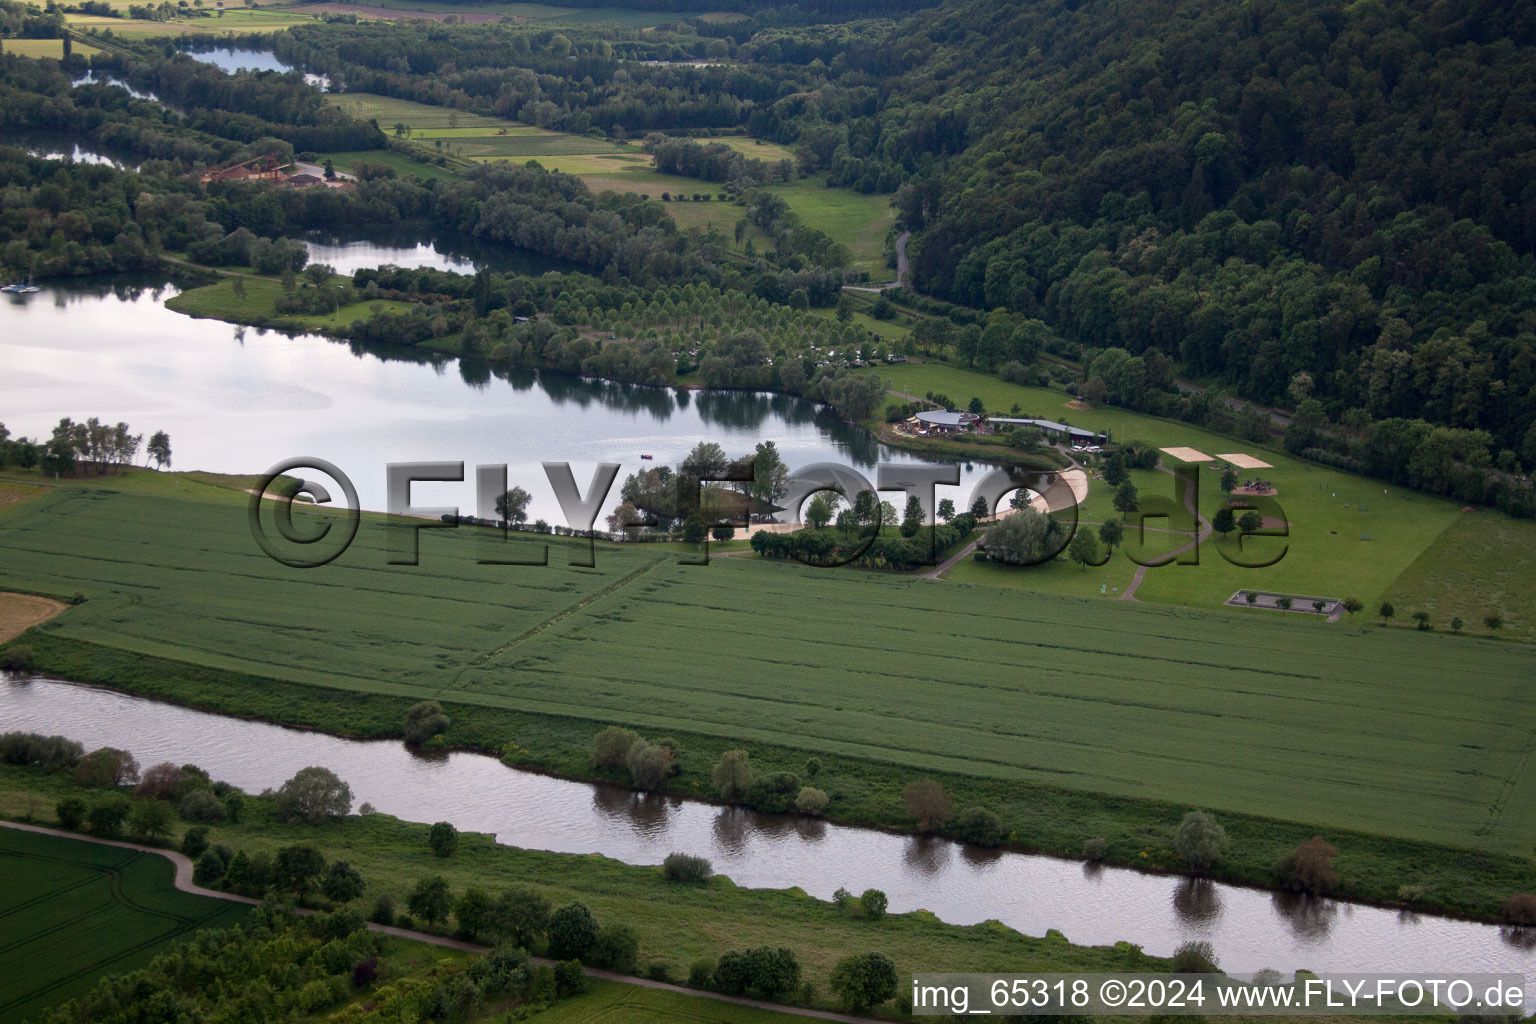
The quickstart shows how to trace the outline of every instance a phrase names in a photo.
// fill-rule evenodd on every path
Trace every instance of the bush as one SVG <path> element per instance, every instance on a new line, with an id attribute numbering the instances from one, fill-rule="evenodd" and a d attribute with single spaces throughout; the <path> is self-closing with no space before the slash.
<path id="1" fill-rule="evenodd" d="M 909 815 L 914 818 L 920 831 L 929 832 L 943 825 L 950 817 L 951 803 L 941 784 L 935 781 L 926 779 L 909 783 L 904 790 L 904 798 Z"/>
<path id="2" fill-rule="evenodd" d="M 157 843 L 168 837 L 173 823 L 173 814 L 165 803 L 153 799 L 135 801 L 128 817 L 128 828 L 132 835 L 145 842 Z"/>
<path id="3" fill-rule="evenodd" d="M 1333 862 L 1339 852 L 1335 847 L 1318 835 L 1300 845 L 1276 866 L 1277 880 L 1282 888 L 1321 895 L 1333 890 L 1340 883 L 1340 877 L 1334 869 Z"/>
<path id="4" fill-rule="evenodd" d="M 651 744 L 639 739 L 630 749 L 626 760 L 634 785 L 640 788 L 649 790 L 658 788 L 672 775 L 674 767 L 671 752 L 664 746 Z"/>
<path id="5" fill-rule="evenodd" d="M 394 924 L 395 920 L 395 913 L 392 899 L 386 894 L 381 894 L 377 898 L 368 915 L 368 921 L 387 926 Z"/>
<path id="6" fill-rule="evenodd" d="M 799 791 L 795 803 L 795 810 L 802 814 L 812 816 L 820 816 L 825 810 L 829 802 L 828 794 L 823 790 L 817 788 L 806 786 Z"/>
<path id="7" fill-rule="evenodd" d="M 1107 841 L 1101 837 L 1094 837 L 1085 841 L 1083 848 L 1083 854 L 1086 859 L 1093 862 L 1103 861 L 1107 853 Z"/>
<path id="8" fill-rule="evenodd" d="M 182 779 L 182 771 L 180 767 L 170 762 L 163 762 L 152 766 L 144 771 L 138 784 L 135 789 L 135 795 L 142 798 L 148 798 L 169 800 L 176 795 Z"/>
<path id="9" fill-rule="evenodd" d="M 960 812 L 955 821 L 955 830 L 959 837 L 965 841 L 982 847 L 995 847 L 1000 845 L 1007 836 L 998 815 L 991 811 L 980 807 L 970 807 Z"/>
<path id="10" fill-rule="evenodd" d="M 185 820 L 210 823 L 224 820 L 226 816 L 226 807 L 210 790 L 198 789 L 184 795 L 178 806 L 179 813 Z"/>
<path id="11" fill-rule="evenodd" d="M 328 769 L 316 765 L 302 769 L 280 787 L 276 795 L 276 811 L 278 819 L 285 822 L 300 821 L 314 824 L 343 817 L 350 811 L 352 797 L 350 788 Z"/>
<path id="12" fill-rule="evenodd" d="M 555 994 L 562 999 L 579 995 L 586 991 L 587 979 L 580 962 L 575 960 L 565 960 L 554 964 L 554 982 Z"/>
<path id="13" fill-rule="evenodd" d="M 664 962 L 656 961 L 649 964 L 645 971 L 645 977 L 651 980 L 670 984 L 672 978 L 670 967 Z"/>
<path id="14" fill-rule="evenodd" d="M 443 858 L 449 857 L 456 851 L 459 841 L 459 835 L 454 825 L 446 821 L 440 821 L 431 826 L 428 836 L 428 843 L 433 853 L 437 856 Z"/>
<path id="15" fill-rule="evenodd" d="M 412 706 L 406 713 L 402 730 L 405 742 L 412 745 L 418 745 L 445 731 L 450 721 L 438 701 L 424 701 Z"/>
<path id="16" fill-rule="evenodd" d="M 612 770 L 626 769 L 628 764 L 628 756 L 633 746 L 640 741 L 639 735 L 632 730 L 615 726 L 606 728 L 597 734 L 594 743 L 594 762 L 597 767 Z"/>
<path id="17" fill-rule="evenodd" d="M 1502 905 L 1503 918 L 1506 923 L 1522 926 L 1536 925 L 1536 895 L 1528 893 L 1517 893 L 1504 901 Z"/>
<path id="18" fill-rule="evenodd" d="M 881 890 L 871 888 L 865 890 L 859 898 L 860 905 L 866 917 L 872 920 L 880 920 L 886 915 L 889 905 L 888 896 Z"/>
<path id="19" fill-rule="evenodd" d="M 584 959 L 594 966 L 625 974 L 635 974 L 638 954 L 638 939 L 632 929 L 624 925 L 615 925 L 601 928 Z"/>
<path id="20" fill-rule="evenodd" d="M 200 886 L 211 887 L 222 879 L 226 872 L 226 865 L 220 856 L 209 849 L 198 857 L 194 866 L 193 881 Z"/>
<path id="21" fill-rule="evenodd" d="M 352 985 L 356 988 L 361 988 L 373 983 L 378 978 L 378 963 L 376 959 L 366 959 L 355 964 L 352 971 Z"/>
<path id="22" fill-rule="evenodd" d="M 124 822 L 128 816 L 130 808 L 127 800 L 120 796 L 111 796 L 91 806 L 87 813 L 87 819 L 90 831 L 96 835 L 114 837 L 120 834 Z"/>
<path id="23" fill-rule="evenodd" d="M 1202 941 L 1187 941 L 1178 947 L 1172 959 L 1171 970 L 1175 973 L 1219 973 L 1219 969 L 1213 949 L 1210 943 Z"/>
<path id="24" fill-rule="evenodd" d="M 46 771 L 50 771 L 76 766 L 84 751 L 82 745 L 63 736 L 45 736 L 36 733 L 18 732 L 8 732 L 0 736 L 0 761 L 7 764 L 38 767 Z"/>
<path id="25" fill-rule="evenodd" d="M 856 1013 L 865 1011 L 891 999 L 897 994 L 898 976 L 894 965 L 884 954 L 872 952 L 866 954 L 849 956 L 839 961 L 832 971 L 830 982 L 833 992 L 837 993 L 844 1007 Z"/>
<path id="26" fill-rule="evenodd" d="M 55 811 L 60 827 L 70 831 L 78 831 L 86 816 L 87 808 L 83 800 L 77 797 L 65 797 L 56 804 Z"/>
<path id="27" fill-rule="evenodd" d="M 1201 811 L 1193 811 L 1186 814 L 1175 837 L 1175 849 L 1179 855 L 1193 871 L 1200 872 L 1207 870 L 1224 852 L 1228 844 L 1228 838 L 1222 826 L 1211 816 Z"/>
<path id="28" fill-rule="evenodd" d="M 198 826 L 189 829 L 184 833 L 180 847 L 181 852 L 190 858 L 196 859 L 209 849 L 208 831 L 206 827 Z"/>
<path id="29" fill-rule="evenodd" d="M 550 917 L 548 925 L 549 956 L 557 960 L 582 959 L 596 942 L 598 931 L 596 919 L 584 904 L 574 903 L 556 909 Z"/>
<path id="30" fill-rule="evenodd" d="M 23 645 L 12 645 L 0 651 L 0 670 L 15 672 L 25 672 L 30 670 L 33 664 L 35 655 L 31 647 Z"/>
<path id="31" fill-rule="evenodd" d="M 743 750 L 729 750 L 723 752 L 712 773 L 712 780 L 716 790 L 722 799 L 735 800 L 752 785 L 752 772 L 748 753 Z"/>
<path id="32" fill-rule="evenodd" d="M 688 883 L 699 883 L 707 881 L 712 876 L 712 865 L 708 859 L 700 856 L 677 853 L 672 853 L 665 858 L 663 866 L 664 877 L 670 881 Z"/>
<path id="33" fill-rule="evenodd" d="M 714 983 L 715 961 L 706 958 L 696 960 L 691 964 L 686 985 L 691 988 L 703 990 L 708 990 L 712 988 Z"/>
<path id="34" fill-rule="evenodd" d="M 74 778 L 80 785 L 92 787 L 110 787 L 124 785 L 138 780 L 139 768 L 135 759 L 126 751 L 117 748 L 103 747 L 81 757 L 75 765 Z"/>
<path id="35" fill-rule="evenodd" d="M 808 758 L 804 766 L 804 773 L 807 778 L 814 778 L 819 774 L 822 769 L 823 765 L 821 761 L 818 757 L 813 756 Z"/>

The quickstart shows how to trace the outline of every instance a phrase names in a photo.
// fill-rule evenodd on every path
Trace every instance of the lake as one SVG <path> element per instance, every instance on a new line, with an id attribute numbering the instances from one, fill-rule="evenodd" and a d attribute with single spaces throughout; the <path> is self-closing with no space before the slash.
<path id="1" fill-rule="evenodd" d="M 241 70 L 287 72 L 296 69 L 270 52 L 237 47 L 223 46 L 210 48 L 182 48 L 182 52 L 201 62 L 211 64 L 231 73 Z M 329 91 L 331 84 L 328 76 L 304 73 L 305 81 L 323 91 Z"/>
<path id="2" fill-rule="evenodd" d="M 313 231 L 303 236 L 311 262 L 328 264 L 338 272 L 349 275 L 360 269 L 392 264 L 399 267 L 432 269 L 468 274 L 484 268 L 500 272 L 534 276 L 550 271 L 569 272 L 584 269 L 567 261 L 480 239 L 461 233 L 441 230 L 427 223 L 402 223 L 396 225 Z"/>
<path id="3" fill-rule="evenodd" d="M 335 464 L 355 482 L 364 509 L 385 509 L 385 464 L 410 461 L 465 461 L 466 484 L 428 483 L 412 489 L 419 505 L 458 505 L 466 515 L 474 511 L 473 465 L 507 462 L 510 482 L 532 493 L 529 518 L 565 524 L 541 464 L 567 460 L 584 488 L 598 462 L 619 462 L 622 476 L 648 466 L 679 463 L 699 441 L 716 441 L 731 456 L 749 453 L 761 440 L 773 440 L 791 468 L 824 461 L 857 467 L 873 480 L 875 462 L 922 463 L 918 457 L 886 449 L 862 428 L 850 426 L 818 403 L 769 393 L 688 391 L 618 384 L 532 370 L 506 370 L 417 349 L 354 353 L 348 345 L 315 335 L 292 336 L 179 315 L 162 305 L 179 287 L 163 280 L 125 278 L 49 284 L 38 295 L 6 297 L 0 308 L 0 404 L 12 435 L 47 436 L 61 416 L 125 421 L 136 431 L 170 433 L 174 469 L 256 474 L 289 457 L 312 454 Z M 961 466 L 961 487 L 939 487 L 939 495 L 966 504 L 971 483 L 986 467 Z M 616 484 L 608 506 L 618 504 Z"/>

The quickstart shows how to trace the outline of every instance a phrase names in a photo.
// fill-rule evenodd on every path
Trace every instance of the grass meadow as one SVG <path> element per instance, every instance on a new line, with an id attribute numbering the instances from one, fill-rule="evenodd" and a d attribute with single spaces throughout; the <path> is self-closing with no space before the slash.
<path id="1" fill-rule="evenodd" d="M 0 1019 L 21 1021 L 46 1006 L 87 992 L 101 976 L 138 968 L 199 928 L 229 926 L 246 917 L 247 906 L 176 891 L 172 886 L 173 864 L 158 855 L 0 828 Z"/>
<path id="2" fill-rule="evenodd" d="M 160 21 L 78 14 L 65 14 L 67 24 L 72 29 L 105 33 L 109 31 L 115 36 L 133 39 L 168 37 L 186 35 L 222 35 L 281 31 L 296 25 L 318 20 L 318 15 L 304 14 L 282 9 L 236 9 L 232 6 L 209 17 L 174 18 Z M 128 3 L 115 3 L 119 9 L 126 9 Z M 80 49 L 78 40 L 74 48 Z"/>
<path id="3" fill-rule="evenodd" d="M 8 38 L 0 42 L 0 53 L 35 58 L 47 58 L 61 60 L 63 56 L 63 39 L 42 39 Z M 101 53 L 99 49 L 76 40 L 72 45 L 72 52 L 88 57 Z"/>
<path id="4" fill-rule="evenodd" d="M 233 322 L 299 330 L 336 329 L 373 315 L 376 311 L 398 311 L 410 308 L 410 303 L 390 300 L 363 301 L 341 306 L 333 313 L 310 315 L 278 314 L 274 304 L 283 293 L 281 283 L 274 279 L 249 277 L 243 279 L 246 291 L 243 299 L 236 295 L 233 276 L 221 276 L 215 283 L 185 291 L 167 301 L 168 308 L 192 317 L 212 318 Z"/>
<path id="5" fill-rule="evenodd" d="M 0 587 L 55 596 L 83 592 L 89 600 L 32 633 L 214 670 L 400 698 L 438 697 L 457 704 L 591 723 L 622 722 L 656 733 L 676 731 L 900 766 L 907 773 L 931 772 L 1193 806 L 1513 855 L 1526 853 L 1536 813 L 1536 773 L 1528 764 L 1523 708 L 1530 667 L 1524 647 L 1463 637 L 1319 624 L 1303 617 L 1198 611 L 769 563 L 738 557 L 695 568 L 642 546 L 604 547 L 594 569 L 571 568 L 559 543 L 545 568 L 488 567 L 475 530 L 424 533 L 419 567 L 389 566 L 393 540 L 378 520 L 366 519 L 351 550 L 321 570 L 293 571 L 265 558 L 250 538 L 242 505 L 115 493 L 115 478 L 57 491 L 0 512 L 0 542 L 8 552 Z M 1462 679 L 1454 705 L 1447 704 L 1444 679 Z"/>

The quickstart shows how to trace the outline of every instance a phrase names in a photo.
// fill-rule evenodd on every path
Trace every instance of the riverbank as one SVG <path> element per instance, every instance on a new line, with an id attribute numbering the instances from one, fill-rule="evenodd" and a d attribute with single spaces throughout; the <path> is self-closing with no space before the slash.
<path id="1" fill-rule="evenodd" d="M 701 885 L 668 882 L 659 868 L 628 865 L 601 856 L 550 853 L 497 844 L 488 834 L 462 833 L 455 853 L 443 859 L 430 854 L 429 827 L 380 814 L 356 815 L 322 826 L 277 822 L 271 801 L 253 796 L 246 798 L 238 821 L 212 824 L 208 838 L 254 857 L 297 842 L 317 845 L 329 860 L 344 859 L 361 873 L 368 887 L 360 903 L 366 908 L 384 894 L 403 910 L 412 887 L 423 877 L 442 875 L 455 898 L 472 886 L 495 892 L 512 883 L 532 886 L 555 907 L 574 901 L 588 905 L 600 922 L 629 925 L 639 940 L 638 967 L 650 975 L 681 982 L 695 960 L 762 944 L 793 949 L 815 991 L 807 1004 L 820 1010 L 837 1008 L 827 981 L 833 966 L 851 951 L 881 951 L 891 958 L 899 971 L 1166 971 L 1168 960 L 1149 956 L 1127 943 L 1106 947 L 1077 947 L 1055 933 L 1036 939 L 994 923 L 970 926 L 946 925 L 923 911 L 872 918 L 796 890 L 744 889 L 720 875 Z M 80 787 L 66 775 L 0 765 L 0 816 L 15 820 L 31 815 L 38 824 L 54 826 L 53 804 L 68 796 L 94 801 L 105 791 Z M 446 922 L 420 937 L 449 937 L 453 928 Z M 890 1006 L 880 1016 L 898 1018 Z"/>
<path id="2" fill-rule="evenodd" d="M 1536 886 L 1536 870 L 1518 858 L 1224 812 L 1218 816 L 1231 841 L 1230 852 L 1207 872 L 1212 879 L 1259 888 L 1275 887 L 1275 863 L 1321 830 L 1340 850 L 1341 885 L 1331 894 L 1358 903 L 1406 908 L 1474 920 L 1498 922 L 1503 899 Z M 412 698 L 354 693 L 339 701 L 335 690 L 147 657 L 35 631 L 19 640 L 31 648 L 35 671 L 197 709 L 356 739 L 397 738 Z M 1103 863 L 1155 873 L 1180 873 L 1173 836 L 1186 808 L 1158 801 L 1128 799 L 940 771 L 923 773 L 942 784 L 956 807 L 994 807 L 1006 828 L 1005 850 L 1080 858 L 1084 834 L 1106 837 Z M 627 777 L 594 769 L 591 758 L 593 735 L 607 723 L 457 702 L 443 700 L 451 724 L 432 746 L 496 756 L 511 767 L 577 781 L 629 783 Z M 837 791 L 836 823 L 908 835 L 913 829 L 900 792 L 911 771 L 905 766 L 814 751 L 820 766 L 812 782 Z M 669 736 L 680 752 L 678 774 L 655 791 L 689 799 L 710 799 L 698 785 L 722 752 L 744 744 L 696 732 L 672 730 Z M 805 773 L 807 749 L 754 743 L 746 745 L 758 773 Z"/>

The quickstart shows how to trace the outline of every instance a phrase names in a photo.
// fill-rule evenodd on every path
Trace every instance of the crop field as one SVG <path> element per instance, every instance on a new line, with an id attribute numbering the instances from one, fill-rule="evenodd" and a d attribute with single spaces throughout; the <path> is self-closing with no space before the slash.
<path id="1" fill-rule="evenodd" d="M 63 39 L 5 39 L 0 44 L 0 53 L 36 58 L 63 59 Z M 72 43 L 72 52 L 88 57 L 101 53 L 99 49 L 76 40 Z"/>
<path id="2" fill-rule="evenodd" d="M 88 991 L 100 976 L 141 967 L 170 944 L 201 928 L 230 926 L 243 918 L 249 909 L 242 905 L 180 892 L 171 887 L 173 865 L 159 855 L 0 828 L 0 1019 L 21 1020 L 46 1006 Z"/>
<path id="3" fill-rule="evenodd" d="M 301 14 L 279 9 L 230 9 L 208 17 L 176 18 L 160 21 L 90 15 L 69 14 L 64 17 L 72 29 L 99 31 L 111 30 L 114 35 L 130 38 L 139 38 L 196 34 L 221 35 L 242 33 L 280 31 L 295 25 L 313 21 L 318 16 Z"/>
<path id="4" fill-rule="evenodd" d="M 1271 469 L 1239 471 L 1240 478 L 1259 477 L 1272 482 L 1290 528 L 1284 559 L 1267 568 L 1243 568 L 1222 559 L 1219 549 L 1233 552 L 1234 538 L 1221 543 L 1214 536 L 1201 546 L 1199 564 L 1149 569 L 1136 597 L 1139 601 L 1217 608 L 1239 588 L 1260 588 L 1286 593 L 1318 593 L 1340 598 L 1356 596 L 1371 610 L 1392 590 L 1395 581 L 1450 526 L 1465 515 L 1454 502 L 1337 471 L 1192 426 L 1114 408 L 1068 409 L 1071 396 L 1056 390 L 1016 385 L 986 375 L 934 362 L 880 368 L 895 390 L 920 396 L 933 389 L 964 405 L 975 395 L 991 410 L 1008 410 L 1017 403 L 1025 413 L 1111 433 L 1118 441 L 1143 440 L 1160 447 L 1187 445 L 1207 453 L 1252 452 L 1273 465 Z M 1220 473 L 1204 462 L 1199 470 L 1199 508 L 1209 518 L 1221 504 Z M 1110 513 L 1105 484 L 1094 480 L 1083 517 L 1100 520 Z M 1173 496 L 1173 477 L 1159 473 L 1134 479 L 1141 494 Z M 1528 544 L 1517 557 L 1528 566 L 1533 550 Z M 1479 520 L 1504 518 L 1495 512 L 1482 512 Z M 1406 621 L 1412 608 L 1403 607 L 1398 621 Z M 1164 466 L 1175 468 L 1183 464 L 1165 457 Z M 1149 526 L 1168 526 L 1167 520 L 1150 520 Z"/>
<path id="5" fill-rule="evenodd" d="M 1536 523 L 1511 519 L 1487 508 L 1461 515 L 1387 588 L 1386 595 L 1399 610 L 1397 616 L 1405 618 L 1417 609 L 1428 612 L 1436 629 L 1449 629 L 1452 618 L 1462 618 L 1464 631 L 1536 642 L 1536 589 L 1532 585 L 1536 547 Z M 1490 630 L 1483 620 L 1494 613 L 1504 621 L 1498 630 Z"/>
<path id="6" fill-rule="evenodd" d="M 658 11 L 641 11 L 620 7 L 581 8 L 522 2 L 498 3 L 494 2 L 460 3 L 437 0 L 377 0 L 360 8 L 360 16 L 375 18 L 445 17 L 454 14 L 466 20 L 498 20 L 503 17 L 526 21 L 589 25 L 602 24 L 633 28 L 646 28 L 675 21 L 680 17 L 676 12 Z M 337 5 L 327 3 L 300 6 L 297 10 L 335 9 Z M 341 10 L 357 10 L 357 5 L 349 4 Z"/>
<path id="7" fill-rule="evenodd" d="M 349 690 L 421 697 L 817 750 L 908 766 L 1237 811 L 1506 853 L 1527 850 L 1536 815 L 1536 770 L 1528 762 L 1528 651 L 1519 645 L 1406 631 L 1319 625 L 1300 616 L 1188 610 L 759 562 L 739 557 L 698 568 L 678 565 L 674 554 L 621 545 L 600 549 L 596 569 L 571 568 L 558 542 L 546 568 L 477 565 L 486 552 L 473 530 L 444 530 L 422 535 L 420 567 L 391 567 L 385 526 L 366 520 L 346 555 L 320 570 L 290 570 L 265 558 L 250 537 L 237 493 L 228 505 L 112 493 L 110 479 L 90 488 L 71 487 L 0 513 L 1 588 L 47 594 L 85 593 L 88 601 L 41 627 L 42 631 L 143 655 Z M 1458 679 L 1455 701 L 1447 700 L 1446 678 Z"/>

